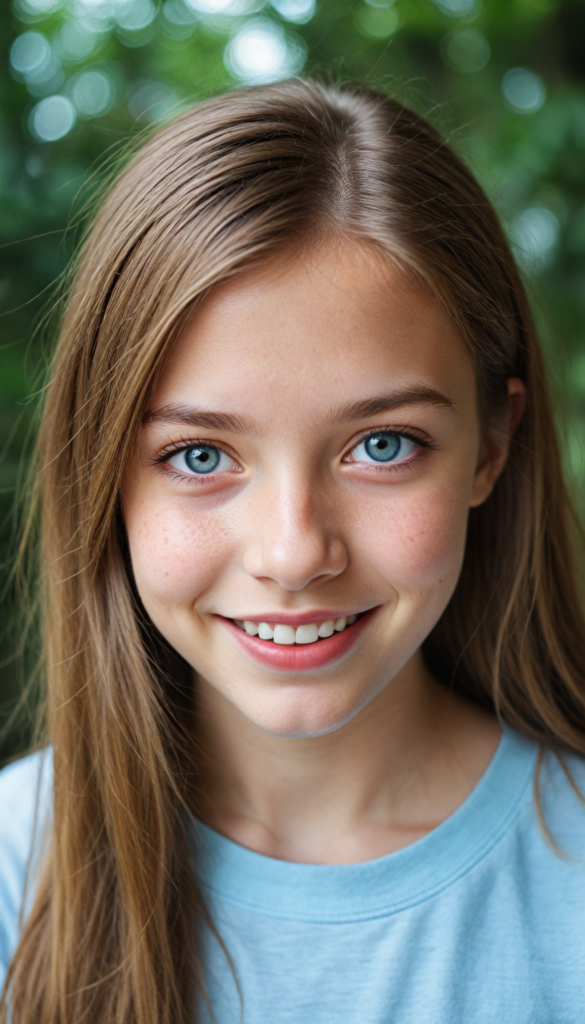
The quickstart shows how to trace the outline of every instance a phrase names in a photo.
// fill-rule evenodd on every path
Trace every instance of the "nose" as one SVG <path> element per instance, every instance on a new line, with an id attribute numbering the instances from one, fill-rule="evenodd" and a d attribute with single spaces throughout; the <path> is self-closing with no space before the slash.
<path id="1" fill-rule="evenodd" d="M 336 529 L 332 506 L 322 496 L 312 495 L 308 486 L 302 489 L 298 486 L 281 486 L 276 493 L 264 494 L 258 504 L 244 558 L 244 568 L 253 578 L 276 581 L 284 590 L 297 591 L 316 581 L 335 577 L 344 571 L 348 560 L 347 549 Z"/>

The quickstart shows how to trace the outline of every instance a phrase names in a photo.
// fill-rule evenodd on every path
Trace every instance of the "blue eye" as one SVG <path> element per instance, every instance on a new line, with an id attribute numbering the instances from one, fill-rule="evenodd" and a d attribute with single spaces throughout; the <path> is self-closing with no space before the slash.
<path id="1" fill-rule="evenodd" d="M 215 446 L 197 445 L 178 452 L 167 461 L 169 465 L 189 475 L 206 475 L 216 472 L 224 472 L 232 468 L 233 460 L 225 453 Z"/>
<path id="2" fill-rule="evenodd" d="M 355 461 L 368 463 L 387 464 L 401 461 L 412 453 L 416 448 L 415 442 L 402 435 L 388 431 L 381 431 L 365 438 L 352 450 L 351 455 Z"/>

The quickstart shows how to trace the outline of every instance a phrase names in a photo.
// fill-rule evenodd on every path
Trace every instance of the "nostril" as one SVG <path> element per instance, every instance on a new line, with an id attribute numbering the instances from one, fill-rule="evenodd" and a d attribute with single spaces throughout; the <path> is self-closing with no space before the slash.
<path id="1" fill-rule="evenodd" d="M 319 580 L 326 580 L 343 572 L 348 560 L 345 546 L 338 540 L 328 544 L 323 538 L 305 534 L 301 537 L 291 538 L 288 543 L 280 537 L 273 543 L 266 537 L 253 543 L 246 553 L 244 560 L 244 568 L 249 575 L 259 580 L 274 580 L 285 590 L 294 591 L 304 589 L 309 583 Z"/>

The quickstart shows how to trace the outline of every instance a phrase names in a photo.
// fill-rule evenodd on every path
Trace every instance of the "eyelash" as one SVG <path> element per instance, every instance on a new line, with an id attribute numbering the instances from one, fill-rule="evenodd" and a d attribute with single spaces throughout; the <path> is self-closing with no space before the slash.
<path id="1" fill-rule="evenodd" d="M 348 457 L 359 444 L 383 432 L 393 433 L 415 443 L 419 449 L 415 455 L 402 463 L 383 465 L 369 465 L 369 469 L 378 472 L 401 472 L 425 455 L 425 451 L 436 451 L 438 446 L 425 434 L 419 433 L 409 428 L 382 425 L 368 431 L 352 442 L 351 447 L 341 460 L 347 464 Z M 189 439 L 182 438 L 175 442 L 164 447 L 152 461 L 154 465 L 163 466 L 176 454 L 198 445 L 203 445 L 215 447 L 230 458 L 235 459 L 224 446 L 210 439 L 193 438 Z M 204 477 L 190 476 L 166 469 L 166 471 L 176 479 L 182 481 L 196 481 L 200 483 L 214 478 L 216 474 L 212 474 Z"/>
<path id="2" fill-rule="evenodd" d="M 411 428 L 403 428 L 399 426 L 381 425 L 366 432 L 352 442 L 349 451 L 342 461 L 348 463 L 348 457 L 357 446 L 363 442 L 384 432 L 391 433 L 410 441 L 417 445 L 417 451 L 410 458 L 398 463 L 381 464 L 377 465 L 368 464 L 368 472 L 394 473 L 407 472 L 411 466 L 426 456 L 427 452 L 438 450 L 438 445 L 425 433 L 416 431 Z"/>
<path id="3" fill-rule="evenodd" d="M 194 483 L 200 485 L 206 481 L 215 479 L 218 474 L 212 473 L 202 476 L 183 474 L 171 468 L 165 467 L 166 463 L 175 455 L 198 445 L 216 448 L 235 462 L 237 461 L 224 446 L 210 439 L 193 438 L 189 439 L 181 438 L 177 441 L 165 446 L 152 460 L 153 465 L 162 467 L 164 472 L 181 482 Z"/>

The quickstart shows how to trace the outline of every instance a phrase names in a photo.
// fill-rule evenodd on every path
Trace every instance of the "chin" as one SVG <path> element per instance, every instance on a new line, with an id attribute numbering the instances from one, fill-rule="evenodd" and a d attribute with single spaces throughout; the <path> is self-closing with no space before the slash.
<path id="1" fill-rule="evenodd" d="M 360 709 L 359 705 L 349 707 L 345 702 L 336 702 L 317 700 L 314 694 L 295 695 L 293 699 L 281 698 L 274 702 L 268 701 L 259 714 L 257 705 L 249 708 L 240 706 L 241 713 L 258 728 L 269 734 L 283 738 L 300 739 L 316 738 L 333 732 L 345 725 Z"/>

